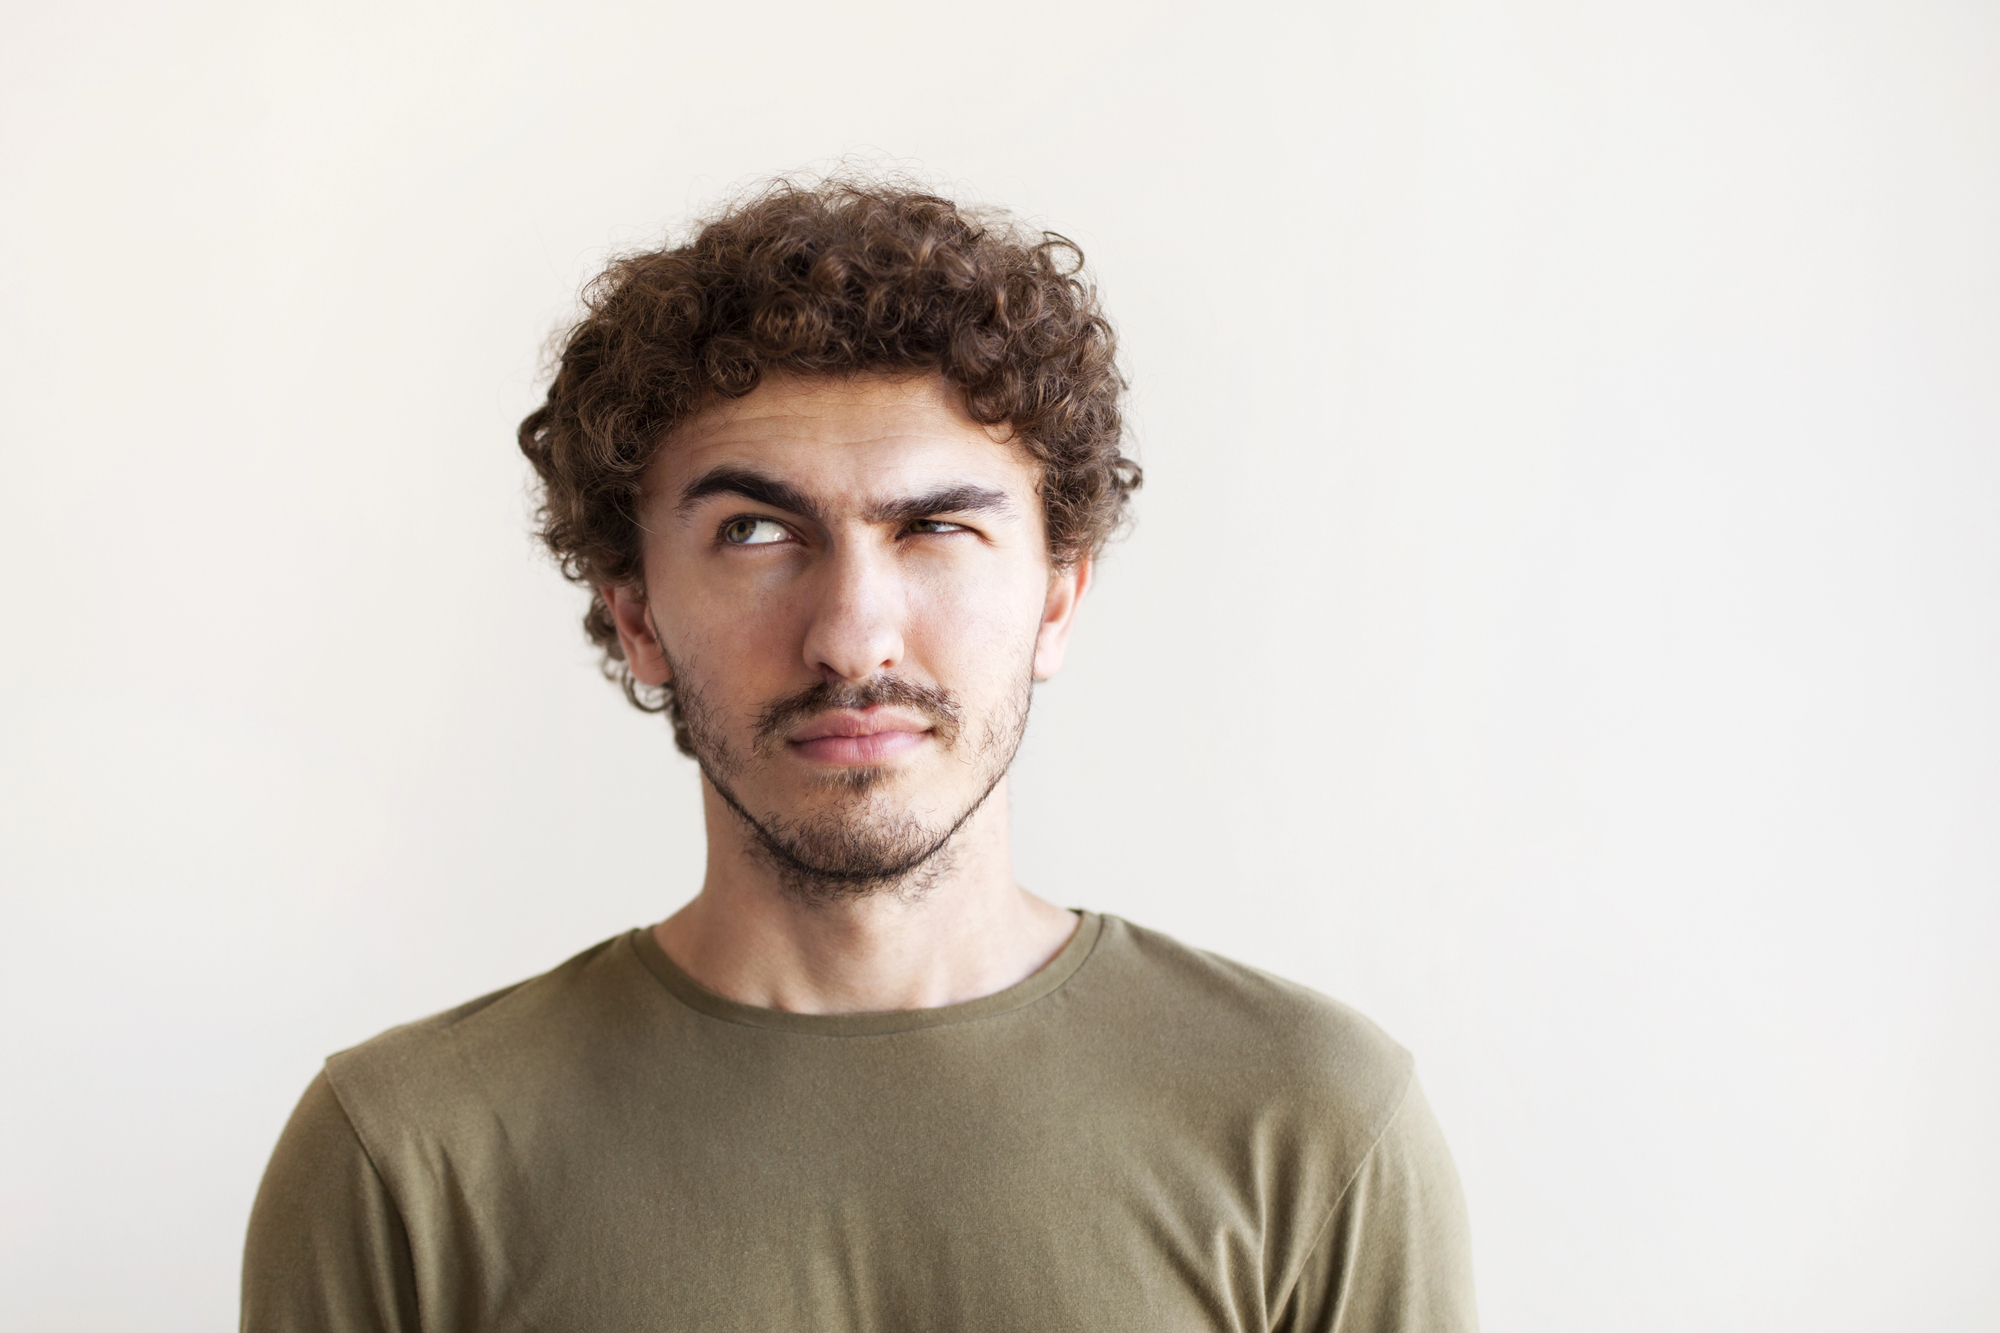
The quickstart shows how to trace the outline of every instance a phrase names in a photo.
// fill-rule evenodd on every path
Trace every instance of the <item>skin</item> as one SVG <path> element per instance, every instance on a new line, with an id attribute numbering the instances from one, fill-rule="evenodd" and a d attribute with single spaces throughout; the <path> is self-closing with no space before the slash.
<path id="1" fill-rule="evenodd" d="M 1027 681 L 1056 674 L 1092 570 L 1087 559 L 1062 568 L 1049 558 L 1034 461 L 1004 428 L 982 426 L 939 376 L 767 379 L 747 397 L 714 404 L 680 427 L 645 480 L 643 585 L 602 588 L 634 676 L 654 686 L 670 679 L 702 715 L 707 869 L 699 895 L 653 930 L 665 953 L 703 987 L 741 1003 L 800 1013 L 879 1012 L 955 1004 L 1003 990 L 1039 970 L 1073 934 L 1078 918 L 1017 886 L 1011 867 L 1005 763 L 1024 714 Z M 758 821 L 876 830 L 918 825 L 941 835 L 970 810 L 941 853 L 900 884 L 830 902 L 798 893 L 711 779 L 708 768 Z M 765 708 L 822 682 L 856 687 L 885 677 L 948 693 L 959 709 L 955 727 L 912 705 L 820 709 L 760 739 L 757 723 Z"/>

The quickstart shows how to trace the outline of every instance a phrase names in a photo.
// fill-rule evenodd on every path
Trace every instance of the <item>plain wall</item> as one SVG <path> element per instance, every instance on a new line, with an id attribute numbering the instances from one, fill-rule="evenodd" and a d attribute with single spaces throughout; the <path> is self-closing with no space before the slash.
<path id="1" fill-rule="evenodd" d="M 2000 1318 L 2000 79 L 2000 9 L 1977 3 L 1510 3 L 853 5 L 15 3 L 0 18 L 0 375 L 4 375 L 0 653 L 0 1325 L 41 1330 L 206 1330 L 231 1324 L 246 1210 L 276 1133 L 324 1055 L 666 915 L 695 888 L 703 856 L 692 767 L 594 671 L 570 590 L 533 547 L 514 424 L 536 401 L 540 349 L 598 265 L 757 176 L 858 154 L 1010 206 L 1083 244 L 1122 332 L 1145 485 L 1137 531 L 1104 565 L 1065 674 L 1042 690 L 1015 783 L 1021 880 L 1054 900 L 1116 912 L 1343 997 L 1410 1046 L 1463 1169 L 1488 1330 L 1976 1329 Z"/>

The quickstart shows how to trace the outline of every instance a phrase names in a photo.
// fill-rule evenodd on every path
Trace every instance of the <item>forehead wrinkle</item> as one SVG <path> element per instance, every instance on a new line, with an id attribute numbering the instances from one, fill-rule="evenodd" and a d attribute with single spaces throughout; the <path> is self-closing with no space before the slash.
<path id="1" fill-rule="evenodd" d="M 929 411 L 903 411 L 900 404 L 886 404 L 886 412 L 865 401 L 785 397 L 771 401 L 762 388 L 745 399 L 715 403 L 682 424 L 654 464 L 653 504 L 664 501 L 683 526 L 694 519 L 695 500 L 728 490 L 822 522 L 847 513 L 874 523 L 952 511 L 1015 518 L 1022 512 L 1012 472 L 1028 461 L 1027 490 L 1038 496 L 1039 470 L 1026 458 L 1011 431 L 965 420 L 939 421 Z M 1008 456 L 1007 480 L 988 474 L 986 466 L 974 465 L 969 476 L 947 462 L 943 469 L 874 466 L 873 455 L 934 455 L 931 446 L 961 447 L 972 443 Z M 807 461 L 800 477 L 791 476 L 802 459 L 856 451 L 852 466 L 829 469 Z M 732 471 L 759 477 L 767 484 L 751 487 L 704 485 L 713 475 Z M 667 477 L 698 468 L 695 479 L 676 489 Z M 677 466 L 667 461 L 676 454 L 685 460 Z M 892 488 L 904 494 L 876 498 Z M 714 465 L 701 469 L 702 454 Z M 821 485 L 802 484 L 808 476 Z"/>

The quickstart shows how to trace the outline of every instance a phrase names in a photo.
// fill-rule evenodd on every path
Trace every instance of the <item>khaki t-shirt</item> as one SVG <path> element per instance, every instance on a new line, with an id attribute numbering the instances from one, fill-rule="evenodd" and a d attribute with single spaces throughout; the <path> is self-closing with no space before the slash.
<path id="1" fill-rule="evenodd" d="M 1471 1330 L 1474 1326 L 1466 1227 L 1456 1174 L 1403 1051 L 1357 1013 L 1312 992 L 1110 917 L 1086 914 L 1070 943 L 1036 976 L 993 996 L 945 1008 L 856 1016 L 806 1016 L 743 1006 L 700 989 L 639 929 L 601 944 L 547 974 L 333 1056 L 285 1128 L 253 1210 L 243 1278 L 245 1330 L 587 1330 L 593 1333 L 1002 1330 L 1013 1333 L 1209 1330 Z"/>

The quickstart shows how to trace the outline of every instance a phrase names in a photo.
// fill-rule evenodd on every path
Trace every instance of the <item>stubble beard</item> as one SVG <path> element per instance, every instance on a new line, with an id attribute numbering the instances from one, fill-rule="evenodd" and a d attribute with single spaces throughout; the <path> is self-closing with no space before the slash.
<path id="1" fill-rule="evenodd" d="M 950 821 L 931 823 L 892 806 L 883 787 L 892 774 L 886 767 L 868 766 L 830 771 L 819 782 L 830 807 L 800 817 L 753 814 L 733 788 L 748 763 L 726 736 L 719 711 L 678 665 L 669 661 L 679 712 L 703 775 L 749 834 L 751 855 L 773 872 L 786 895 L 807 906 L 828 906 L 886 893 L 909 902 L 921 899 L 956 866 L 956 836 L 988 800 L 1010 767 L 1026 729 L 1033 688 L 1032 675 L 1024 669 L 1018 691 L 985 720 L 976 737 L 968 734 L 955 699 L 943 691 L 884 676 L 858 686 L 823 682 L 762 709 L 753 734 L 751 756 L 768 760 L 780 752 L 783 730 L 829 709 L 888 704 L 914 708 L 932 721 L 932 734 L 946 756 L 978 768 L 977 795 Z"/>

